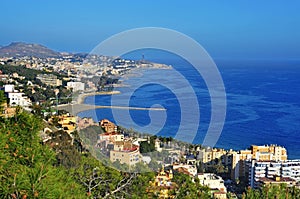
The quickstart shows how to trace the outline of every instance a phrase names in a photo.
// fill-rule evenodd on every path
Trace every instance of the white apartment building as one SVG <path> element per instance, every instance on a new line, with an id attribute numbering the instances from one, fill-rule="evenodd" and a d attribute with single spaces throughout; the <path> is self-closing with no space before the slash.
<path id="1" fill-rule="evenodd" d="M 32 105 L 31 101 L 28 97 L 23 94 L 25 93 L 15 92 L 9 92 L 8 94 L 9 102 L 10 106 L 15 106 L 28 107 Z"/>
<path id="2" fill-rule="evenodd" d="M 286 162 L 283 162 L 282 165 L 282 174 L 281 172 L 282 177 L 289 177 L 297 181 L 298 182 L 300 182 L 300 160 L 290 160 Z"/>
<path id="3" fill-rule="evenodd" d="M 300 182 L 300 160 L 296 160 L 278 161 L 277 162 L 273 161 L 259 161 L 253 160 L 250 162 L 248 162 L 249 168 L 249 185 L 254 188 L 260 187 L 259 186 L 259 182 L 261 178 L 269 178 L 269 179 L 273 178 L 277 176 L 284 178 L 290 178 L 297 181 L 298 182 Z"/>
<path id="4" fill-rule="evenodd" d="M 209 173 L 201 173 L 203 174 L 198 174 L 198 178 L 201 185 L 206 186 L 207 186 L 211 189 L 218 189 L 218 190 L 223 192 L 227 192 L 227 190 L 224 184 L 224 179 L 223 181 L 222 177 L 215 175 L 217 174 Z"/>
<path id="5" fill-rule="evenodd" d="M 272 178 L 275 176 L 280 176 L 281 164 L 280 162 L 261 161 L 252 160 L 251 162 L 248 162 L 249 166 L 249 176 L 248 181 L 249 179 L 249 185 L 253 188 L 258 188 L 259 186 L 259 180 L 266 177 L 268 178 Z"/>
<path id="6" fill-rule="evenodd" d="M 72 89 L 74 91 L 72 92 L 83 91 L 85 88 L 85 84 L 81 82 L 67 82 L 67 87 L 68 89 Z"/>

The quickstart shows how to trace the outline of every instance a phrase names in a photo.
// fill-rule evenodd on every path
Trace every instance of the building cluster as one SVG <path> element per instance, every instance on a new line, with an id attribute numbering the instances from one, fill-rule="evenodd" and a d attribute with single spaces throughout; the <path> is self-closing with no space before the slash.
<path id="1" fill-rule="evenodd" d="M 11 74 L 12 75 L 4 74 L 0 69 L 0 82 L 6 83 L 10 83 L 13 82 L 13 77 L 14 79 L 18 79 L 22 80 L 26 78 L 25 77 L 20 75 L 17 73 L 16 72 Z"/>
<path id="2" fill-rule="evenodd" d="M 154 180 L 149 182 L 149 186 L 147 190 L 148 195 L 149 194 L 153 194 L 157 196 L 159 197 L 157 198 L 173 198 L 176 197 L 169 193 L 178 187 L 178 185 L 176 183 L 172 182 L 173 176 L 174 178 L 172 169 L 166 171 L 163 165 L 162 168 L 156 175 Z"/>
<path id="3" fill-rule="evenodd" d="M 67 73 L 75 75 L 79 73 L 83 72 L 88 69 L 97 71 L 97 69 L 102 68 L 107 70 L 107 67 L 110 68 L 115 57 L 104 56 L 100 55 L 91 55 L 87 57 L 86 54 L 74 54 L 64 53 L 58 57 L 46 57 L 48 58 L 42 57 L 27 56 L 15 57 L 4 57 L 0 58 L 0 64 L 4 65 L 5 64 L 13 65 L 18 66 L 24 66 L 28 68 L 44 71 L 51 72 L 57 72 L 63 74 L 67 74 Z"/>
<path id="4" fill-rule="evenodd" d="M 298 186 L 300 181 L 300 160 L 288 160 L 287 155 L 287 151 L 284 147 L 276 145 L 261 145 L 263 146 L 252 145 L 249 149 L 237 151 L 212 148 L 195 147 L 191 150 L 186 148 L 180 150 L 178 146 L 168 143 L 166 148 L 162 147 L 162 143 L 157 137 L 155 140 L 155 151 L 160 152 L 168 152 L 168 156 L 161 163 L 163 169 L 158 172 L 154 181 L 150 183 L 150 189 L 157 192 L 159 195 L 164 196 L 168 195 L 169 191 L 176 187 L 172 180 L 175 171 L 188 175 L 193 179 L 198 179 L 201 185 L 209 187 L 214 198 L 226 198 L 228 194 L 227 186 L 222 177 L 210 172 L 204 172 L 211 166 L 220 164 L 227 168 L 228 175 L 234 182 L 238 179 L 245 181 L 250 186 L 254 188 L 258 188 L 264 185 L 273 184 L 287 184 L 287 186 Z M 107 155 L 112 162 L 118 162 L 129 166 L 133 166 L 140 162 L 151 163 L 151 156 L 148 161 L 142 161 L 148 156 L 143 156 L 140 152 L 140 142 L 149 142 L 149 138 L 140 138 L 132 137 L 118 131 L 118 127 L 106 118 L 97 123 L 93 122 L 91 118 L 83 118 L 78 121 L 78 128 L 85 128 L 89 126 L 100 126 L 105 132 L 98 134 L 97 144 L 96 145 L 103 153 Z M 58 122 L 67 133 L 70 130 L 74 130 L 75 117 L 64 115 L 59 118 Z M 204 171 L 200 171 L 199 166 L 200 162 L 204 167 Z M 166 171 L 164 167 L 168 168 Z"/>
<path id="5" fill-rule="evenodd" d="M 185 174 L 190 176 L 193 182 L 195 182 L 196 177 L 199 181 L 199 185 L 208 187 L 213 198 L 218 199 L 227 199 L 227 190 L 225 186 L 224 181 L 221 177 L 215 174 L 211 173 L 197 173 L 197 168 L 193 165 L 182 164 L 178 165 L 175 164 L 167 167 L 170 169 L 165 169 L 163 164 L 161 170 L 157 174 L 154 180 L 149 182 L 150 184 L 147 190 L 148 193 L 153 193 L 160 198 L 172 198 L 171 191 L 175 192 L 179 185 L 173 182 L 172 180 L 174 176 L 177 172 Z M 174 174 L 173 171 L 177 171 Z"/>
<path id="6" fill-rule="evenodd" d="M 284 183 L 290 185 L 294 185 L 300 183 L 300 160 L 288 160 L 287 151 L 284 147 L 276 145 L 266 145 L 260 146 L 252 145 L 249 149 L 237 151 L 220 149 L 210 148 L 201 149 L 198 153 L 197 158 L 207 167 L 221 163 L 224 167 L 228 168 L 228 171 L 232 180 L 236 180 L 239 179 L 247 182 L 251 187 L 256 188 L 260 187 L 264 184 L 277 184 Z"/>
<path id="7" fill-rule="evenodd" d="M 187 163 L 179 163 L 181 164 L 174 163 L 171 167 L 173 170 L 188 175 L 193 179 L 198 179 L 201 186 L 206 186 L 210 189 L 210 193 L 214 196 L 212 197 L 220 199 L 223 198 L 227 198 L 227 189 L 226 189 L 224 181 L 222 177 L 217 175 L 213 173 L 202 173 L 198 172 L 198 170 L 195 164 Z"/>
<path id="8" fill-rule="evenodd" d="M 62 78 L 55 75 L 47 73 L 43 74 L 38 74 L 35 78 L 37 81 L 32 80 L 32 81 L 29 80 L 17 73 L 5 74 L 0 70 L 0 81 L 3 82 L 3 86 L 0 86 L 0 90 L 4 91 L 8 100 L 8 108 L 18 106 L 20 106 L 26 110 L 31 111 L 33 105 L 40 105 L 46 102 L 53 104 L 53 98 L 48 98 L 47 100 L 41 99 L 36 95 L 39 89 L 43 90 L 47 90 L 50 92 L 54 92 L 57 97 L 56 101 L 57 103 L 66 102 L 66 100 L 59 100 L 62 99 L 71 99 L 70 95 L 67 96 L 63 93 L 58 95 L 59 91 L 58 87 L 62 87 L 62 81 L 65 81 L 66 86 L 64 87 L 74 92 L 81 91 L 85 91 L 85 83 L 77 81 L 75 81 L 71 78 Z M 23 92 L 27 91 L 26 94 Z M 45 116 L 48 114 L 50 113 L 46 113 Z M 38 82 L 39 80 L 42 84 Z M 51 86 L 52 88 L 47 87 Z"/>
<path id="9" fill-rule="evenodd" d="M 134 140 L 132 137 L 124 136 L 124 134 L 118 132 L 117 127 L 115 124 L 106 119 L 100 121 L 100 125 L 106 133 L 99 134 L 98 138 L 97 147 L 99 147 L 103 153 L 107 155 L 113 163 L 117 161 L 122 164 L 126 164 L 130 166 L 134 166 L 137 162 L 138 163 L 142 161 L 142 156 L 140 153 L 139 146 L 135 144 L 134 145 Z"/>
<path id="10" fill-rule="evenodd" d="M 136 61 L 124 59 L 117 57 L 98 55 L 77 54 L 63 53 L 58 57 L 53 57 L 45 58 L 29 56 L 17 57 L 4 57 L 0 58 L 0 64 L 4 65 L 5 64 L 20 66 L 24 66 L 28 68 L 49 72 L 56 72 L 63 75 L 67 76 L 73 81 L 82 82 L 83 79 L 88 79 L 97 76 L 107 75 L 118 76 L 122 75 L 134 68 L 150 67 L 157 68 L 171 68 L 169 66 L 162 64 L 148 62 L 142 61 Z M 44 83 L 48 85 L 55 86 L 61 86 L 61 80 L 54 77 L 54 75 L 49 75 L 41 74 L 38 78 Z M 97 89 L 95 84 L 91 81 L 87 81 L 86 87 L 92 90 Z"/>
<path id="11" fill-rule="evenodd" d="M 163 148 L 160 140 L 157 137 L 154 141 L 155 151 L 160 152 L 164 150 L 168 152 L 168 157 L 165 157 L 165 161 L 160 162 L 163 168 L 158 172 L 154 181 L 150 183 L 149 192 L 154 192 L 162 198 L 168 196 L 169 191 L 175 188 L 177 186 L 172 182 L 173 174 L 173 170 L 188 175 L 193 179 L 199 178 L 201 186 L 208 186 L 211 190 L 212 195 L 216 198 L 226 198 L 227 191 L 225 186 L 224 181 L 221 177 L 211 173 L 199 173 L 197 167 L 197 161 L 195 156 L 188 155 L 183 152 L 187 149 L 181 150 L 168 143 L 166 148 Z M 99 124 L 105 132 L 98 135 L 97 147 L 101 150 L 103 154 L 107 155 L 112 162 L 118 161 L 119 163 L 129 165 L 127 166 L 132 166 L 140 162 L 149 163 L 151 160 L 151 156 L 147 162 L 146 160 L 148 156 L 143 156 L 140 152 L 139 142 L 150 142 L 149 138 L 134 138 L 118 132 L 118 127 L 113 123 L 106 119 L 102 119 Z M 180 157 L 184 157 L 184 160 L 180 161 Z M 169 169 L 164 169 L 165 166 Z"/>
<path id="12" fill-rule="evenodd" d="M 34 81 L 27 81 L 27 84 L 21 86 L 31 86 L 33 95 L 35 91 L 33 88 L 37 87 L 46 90 L 49 86 L 54 87 L 60 87 L 64 86 L 68 89 L 74 92 L 82 92 L 111 91 L 117 82 L 117 79 L 122 75 L 135 68 L 147 67 L 160 68 L 171 68 L 163 64 L 152 63 L 150 62 L 129 60 L 116 57 L 96 55 L 61 53 L 61 56 L 51 57 L 47 57 L 21 56 L 21 55 L 14 57 L 0 57 L 0 65 L 10 65 L 26 67 L 27 68 L 42 71 L 41 73 L 36 76 Z M 26 79 L 22 75 L 17 73 L 9 74 L 3 74 L 0 70 L 0 80 L 6 84 L 14 84 L 19 85 L 20 80 Z M 23 94 L 19 93 L 20 94 L 11 94 L 11 98 L 19 100 L 17 103 L 24 107 L 30 106 L 30 102 L 27 100 L 22 100 Z M 36 103 L 44 103 L 44 100 L 40 100 Z M 36 99 L 31 96 L 28 96 L 33 100 Z M 40 85 L 39 81 L 44 84 L 45 85 Z M 58 98 L 57 103 L 61 102 Z M 61 100 L 65 102 L 67 100 Z"/>
<path id="13" fill-rule="evenodd" d="M 31 100 L 22 92 L 19 92 L 19 91 L 15 89 L 15 85 L 11 84 L 7 84 L 3 86 L 4 92 L 6 96 L 8 99 L 8 105 L 10 106 L 6 106 L 6 109 L 14 107 L 19 106 L 27 110 L 31 111 L 30 107 L 32 104 Z"/>

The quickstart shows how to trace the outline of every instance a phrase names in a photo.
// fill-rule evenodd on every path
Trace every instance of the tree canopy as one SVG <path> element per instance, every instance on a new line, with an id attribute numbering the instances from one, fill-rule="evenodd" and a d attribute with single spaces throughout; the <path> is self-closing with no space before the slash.
<path id="1" fill-rule="evenodd" d="M 80 193 L 84 191 L 83 187 L 74 181 L 65 168 L 54 166 L 55 160 L 55 153 L 46 146 L 40 144 L 40 139 L 38 135 L 42 123 L 33 116 L 23 112 L 12 118 L 6 119 L 0 125 L 0 191 L 0 198 L 83 198 Z"/>

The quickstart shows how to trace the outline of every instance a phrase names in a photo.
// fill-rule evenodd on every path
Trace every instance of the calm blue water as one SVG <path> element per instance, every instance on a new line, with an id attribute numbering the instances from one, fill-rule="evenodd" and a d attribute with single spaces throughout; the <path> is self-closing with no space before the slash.
<path id="1" fill-rule="evenodd" d="M 286 147 L 288 150 L 289 159 L 293 159 L 300 158 L 300 61 L 237 61 L 233 62 L 225 61 L 216 61 L 223 79 L 226 91 L 227 101 L 227 114 L 225 124 L 221 135 L 217 142 L 216 147 L 235 150 L 248 148 L 252 144 L 277 144 Z M 184 125 L 187 137 L 195 124 L 199 124 L 196 136 L 193 140 L 193 143 L 202 143 L 210 121 L 210 97 L 205 84 L 201 77 L 183 60 L 169 60 L 164 62 L 171 64 L 179 71 L 183 74 L 195 91 L 197 96 L 197 100 L 200 105 L 200 112 L 201 116 L 199 121 L 193 120 L 192 114 L 189 121 L 184 124 L 180 124 L 182 111 L 176 93 L 183 93 L 187 90 L 175 79 L 171 79 L 172 89 L 167 88 L 159 83 L 147 84 L 140 87 L 131 94 L 128 87 L 115 89 L 122 92 L 117 99 L 113 101 L 113 105 L 147 107 L 158 104 L 166 108 L 166 121 L 162 129 L 157 126 L 146 126 L 151 123 L 149 111 L 129 111 L 133 121 L 124 119 L 124 121 L 116 121 L 110 109 L 98 109 L 95 111 L 87 111 L 79 114 L 85 116 L 92 117 L 96 120 L 107 118 L 128 128 L 134 128 L 149 133 L 167 136 L 175 136 L 178 130 L 180 125 Z M 123 82 L 129 85 L 140 85 L 141 80 L 145 78 L 163 79 L 167 79 L 169 73 L 158 70 L 145 70 L 142 76 L 125 79 Z M 106 105 L 111 105 L 111 96 L 90 96 L 85 99 L 85 103 L 89 104 Z M 118 110 L 120 115 L 126 114 L 126 110 Z M 186 101 L 190 100 L 188 95 L 184 95 Z M 156 112 L 151 116 L 156 116 L 161 114 Z M 129 103 L 125 102 L 128 97 L 130 99 Z M 195 107 L 192 103 L 191 109 Z M 181 140 L 186 140 L 184 136 Z"/>

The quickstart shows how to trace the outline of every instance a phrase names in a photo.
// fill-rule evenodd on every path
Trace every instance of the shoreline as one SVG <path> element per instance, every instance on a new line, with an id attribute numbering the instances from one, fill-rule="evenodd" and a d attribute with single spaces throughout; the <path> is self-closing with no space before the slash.
<path id="1" fill-rule="evenodd" d="M 173 68 L 171 67 L 173 66 L 169 65 L 162 64 L 152 63 L 156 65 L 154 66 L 143 66 L 138 68 L 132 69 L 132 71 L 130 73 L 124 74 L 120 77 L 127 79 L 134 77 L 138 77 L 143 76 L 144 73 L 142 72 L 145 70 L 154 69 L 159 70 L 168 70 Z M 89 96 L 106 95 L 112 95 L 121 94 L 121 92 L 116 90 L 117 91 L 101 91 L 97 92 L 85 93 L 79 94 L 76 100 L 77 104 L 83 104 L 85 98 Z M 120 83 L 122 84 L 115 84 L 114 87 L 118 88 L 127 87 L 131 85 L 124 84 Z M 157 66 L 158 65 L 160 66 Z"/>
<path id="2" fill-rule="evenodd" d="M 100 92 L 84 93 L 80 94 L 77 99 L 76 102 L 77 100 L 77 104 L 83 104 L 84 101 L 86 97 L 90 96 L 105 95 L 112 95 L 121 94 L 121 92 L 119 91 L 98 91 Z"/>

